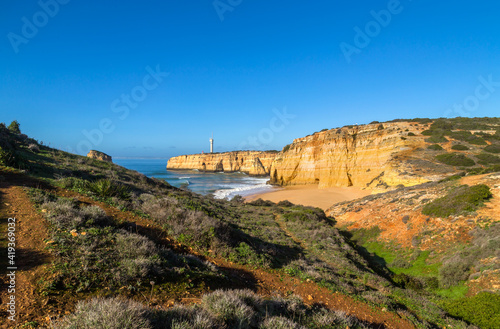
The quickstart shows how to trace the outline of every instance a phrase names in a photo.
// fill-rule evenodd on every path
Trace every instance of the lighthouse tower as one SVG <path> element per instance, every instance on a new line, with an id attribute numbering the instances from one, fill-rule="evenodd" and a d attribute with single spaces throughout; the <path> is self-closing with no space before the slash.
<path id="1" fill-rule="evenodd" d="M 213 134 L 212 132 L 212 137 L 210 139 L 210 153 L 213 153 Z"/>

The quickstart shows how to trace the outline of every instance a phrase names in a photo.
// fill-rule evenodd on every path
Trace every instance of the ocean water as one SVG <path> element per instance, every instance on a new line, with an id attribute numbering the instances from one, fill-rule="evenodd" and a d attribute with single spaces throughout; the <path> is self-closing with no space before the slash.
<path id="1" fill-rule="evenodd" d="M 167 159 L 126 159 L 114 158 L 113 162 L 128 169 L 135 170 L 149 177 L 154 177 L 159 179 L 163 179 L 175 187 L 185 187 L 192 191 L 203 195 L 212 194 L 217 198 L 223 199 L 224 198 L 230 199 L 236 195 L 247 196 L 260 193 L 267 192 L 276 187 L 266 184 L 270 177 L 253 177 L 243 173 L 208 173 L 195 170 L 166 170 Z"/>

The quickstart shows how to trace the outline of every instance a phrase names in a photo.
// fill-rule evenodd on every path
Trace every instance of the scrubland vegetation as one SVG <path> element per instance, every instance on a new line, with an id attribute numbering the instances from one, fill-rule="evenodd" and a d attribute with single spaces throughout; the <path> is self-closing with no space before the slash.
<path id="1" fill-rule="evenodd" d="M 236 328 L 246 329 L 255 328 L 263 329 L 342 328 L 369 328 L 364 323 L 342 312 L 308 307 L 297 297 L 265 299 L 248 290 L 235 290 L 229 291 L 217 290 L 203 297 L 200 305 L 192 306 L 177 306 L 167 310 L 147 308 L 141 304 L 132 301 L 115 298 L 105 299 L 95 299 L 85 302 L 80 302 L 77 306 L 75 313 L 62 320 L 55 327 L 59 329 L 74 328 L 129 328 L 154 329 L 173 328 L 177 329 Z"/>
<path id="2" fill-rule="evenodd" d="M 349 232 L 338 230 L 334 218 L 327 217 L 322 210 L 285 202 L 275 203 L 261 200 L 245 203 L 239 196 L 230 201 L 218 200 L 175 188 L 160 180 L 153 179 L 110 163 L 89 159 L 46 147 L 16 130 L 0 126 L 0 160 L 2 165 L 40 182 L 40 187 L 27 189 L 29 196 L 47 223 L 49 233 L 46 244 L 54 259 L 37 283 L 37 293 L 55 299 L 77 294 L 81 298 L 74 313 L 57 321 L 56 328 L 196 328 L 352 328 L 363 328 L 371 326 L 351 316 L 318 305 L 311 307 L 296 298 L 265 298 L 246 290 L 226 290 L 243 285 L 234 274 L 210 261 L 217 259 L 281 275 L 291 276 L 352 297 L 374 308 L 383 308 L 420 328 L 442 327 L 467 328 L 471 323 L 492 329 L 498 312 L 476 314 L 474 305 L 489 305 L 485 297 L 478 294 L 477 301 L 443 298 L 436 291 L 456 287 L 481 265 L 477 260 L 497 253 L 498 225 L 476 230 L 470 244 L 453 250 L 449 259 L 431 267 L 430 272 L 420 276 L 430 257 L 430 252 L 416 250 L 409 255 L 375 242 L 380 230 L 361 229 Z M 427 203 L 422 210 L 426 215 L 443 217 L 473 212 L 492 196 L 486 185 L 451 187 L 444 197 Z M 460 120 L 452 126 L 438 120 L 427 135 L 441 141 L 447 137 L 477 146 L 484 141 L 497 143 L 496 135 L 475 135 L 453 133 L 454 129 L 462 129 L 470 124 L 465 120 Z M 62 197 L 59 192 L 68 190 L 123 212 L 124 216 L 136 216 L 151 224 L 150 231 L 140 230 L 129 222 L 110 217 L 102 207 L 88 204 L 74 197 Z M 150 307 L 136 301 L 151 303 L 152 299 L 168 298 L 179 291 L 202 295 L 201 305 L 177 306 L 167 309 Z M 478 162 L 459 153 L 449 155 L 445 152 L 437 157 L 454 166 L 466 167 L 470 159 L 472 169 L 489 170 L 494 167 L 480 167 L 480 160 L 494 165 L 494 158 L 476 156 Z M 491 147 L 483 152 L 494 157 L 495 148 Z M 165 236 L 176 242 L 167 244 Z M 453 184 L 451 180 L 435 184 Z"/>

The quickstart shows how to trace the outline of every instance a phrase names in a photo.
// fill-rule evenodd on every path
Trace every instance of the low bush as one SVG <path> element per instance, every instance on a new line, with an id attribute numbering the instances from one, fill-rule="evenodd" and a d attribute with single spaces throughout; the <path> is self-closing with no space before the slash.
<path id="1" fill-rule="evenodd" d="M 203 296 L 200 305 L 178 306 L 169 309 L 149 308 L 135 302 L 116 298 L 107 299 L 97 298 L 87 301 L 82 301 L 78 303 L 75 313 L 67 316 L 56 323 L 55 328 L 60 329 L 80 328 L 85 329 L 134 329 L 138 328 L 155 329 L 211 329 L 248 329 L 252 328 L 269 329 L 342 328 L 363 329 L 368 327 L 365 323 L 340 311 L 331 311 L 321 307 L 308 307 L 297 297 L 265 299 L 248 290 L 217 290 L 212 293 Z"/>
<path id="2" fill-rule="evenodd" d="M 254 206 L 270 207 L 276 205 L 274 202 L 268 200 L 264 200 L 260 198 L 258 199 L 250 202 L 247 204 Z"/>
<path id="3" fill-rule="evenodd" d="M 455 300 L 446 301 L 441 304 L 446 311 L 453 316 L 460 318 L 485 329 L 494 329 L 499 328 L 500 320 L 500 295 L 496 293 L 486 292 L 479 292 L 476 296 L 470 297 L 465 297 Z"/>
<path id="4" fill-rule="evenodd" d="M 420 280 L 407 274 L 401 273 L 393 276 L 393 281 L 397 284 L 403 288 L 406 288 L 414 290 L 420 290 L 424 288 L 424 286 Z"/>
<path id="5" fill-rule="evenodd" d="M 467 170 L 467 173 L 474 175 L 486 174 L 500 171 L 500 164 L 496 164 L 496 165 L 489 166 L 484 168 L 472 168 Z"/>
<path id="6" fill-rule="evenodd" d="M 11 123 L 8 127 L 8 128 L 11 132 L 15 134 L 19 134 L 21 133 L 19 121 L 15 120 L 11 122 Z"/>
<path id="7" fill-rule="evenodd" d="M 475 161 L 468 157 L 462 154 L 454 153 L 444 153 L 446 154 L 441 154 L 436 156 L 436 159 L 441 162 L 448 165 L 453 166 L 459 166 L 468 167 L 473 166 L 475 165 Z"/>
<path id="8" fill-rule="evenodd" d="M 284 201 L 279 201 L 277 204 L 277 206 L 282 207 L 292 207 L 296 205 L 291 202 L 287 200 L 282 200 Z"/>
<path id="9" fill-rule="evenodd" d="M 500 145 L 494 144 L 486 146 L 483 150 L 486 152 L 493 153 L 497 154 L 500 153 Z"/>
<path id="10" fill-rule="evenodd" d="M 110 179 L 101 179 L 94 181 L 90 181 L 77 178 L 73 177 L 67 177 L 58 180 L 59 185 L 64 188 L 71 189 L 83 194 L 97 197 L 99 199 L 106 199 L 117 198 L 122 200 L 126 200 L 130 198 L 130 189 L 126 186 L 120 183 L 115 182 Z"/>
<path id="11" fill-rule="evenodd" d="M 427 149 L 434 150 L 438 151 L 443 150 L 443 146 L 442 148 L 439 144 L 431 144 L 433 145 L 429 145 L 427 148 Z"/>
<path id="12" fill-rule="evenodd" d="M 454 139 L 470 143 L 470 144 L 479 145 L 485 145 L 487 144 L 485 140 L 481 137 L 477 136 L 473 134 L 469 131 L 465 131 L 464 130 L 460 131 L 456 131 L 448 133 L 449 136 Z"/>
<path id="13" fill-rule="evenodd" d="M 129 189 L 125 186 L 116 183 L 109 179 L 103 179 L 88 183 L 88 190 L 97 196 L 97 197 L 106 198 L 116 197 L 120 199 L 126 199 L 130 197 Z"/>
<path id="14" fill-rule="evenodd" d="M 497 238 L 500 234 L 500 224 L 496 223 L 488 227 L 482 229 L 478 228 L 471 232 L 473 238 L 470 244 L 464 246 L 448 257 L 444 260 L 442 266 L 439 271 L 439 282 L 442 288 L 447 288 L 461 283 L 459 282 L 469 280 L 472 268 L 476 271 L 482 267 L 481 262 L 484 259 L 498 257 L 498 250 L 500 250 L 500 242 Z"/>
<path id="15" fill-rule="evenodd" d="M 499 164 L 500 162 L 500 157 L 496 156 L 492 154 L 486 153 L 481 153 L 475 156 L 479 159 L 481 164 Z"/>
<path id="16" fill-rule="evenodd" d="M 74 328 L 89 329 L 152 329 L 151 323 L 148 317 L 151 317 L 152 312 L 141 304 L 130 300 L 120 299 L 119 298 L 105 299 L 95 298 L 89 301 L 81 301 L 77 304 L 75 312 L 62 320 L 54 326 L 57 329 L 70 329 Z"/>
<path id="17" fill-rule="evenodd" d="M 422 210 L 422 214 L 440 217 L 447 217 L 451 215 L 456 215 L 477 210 L 481 206 L 482 206 L 485 200 L 489 199 L 492 195 L 488 186 L 483 184 L 472 186 L 464 185 L 451 189 L 446 196 L 437 199 L 425 205 Z"/>
<path id="18" fill-rule="evenodd" d="M 458 150 L 460 151 L 469 150 L 469 147 L 466 146 L 461 144 L 457 144 L 450 147 L 454 150 Z"/>
<path id="19" fill-rule="evenodd" d="M 444 136 L 436 135 L 434 135 L 424 140 L 428 143 L 443 143 L 448 142 L 448 138 L 447 140 Z"/>

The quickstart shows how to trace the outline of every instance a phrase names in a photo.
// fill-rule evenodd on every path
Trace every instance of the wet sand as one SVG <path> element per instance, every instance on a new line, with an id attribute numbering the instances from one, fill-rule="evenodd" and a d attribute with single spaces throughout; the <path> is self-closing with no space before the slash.
<path id="1" fill-rule="evenodd" d="M 287 200 L 295 204 L 318 207 L 325 210 L 334 204 L 339 202 L 351 200 L 364 197 L 371 194 L 371 191 L 353 187 L 335 187 L 320 189 L 318 189 L 317 185 L 303 185 L 299 186 L 291 186 L 265 193 L 252 195 L 245 198 L 248 201 L 252 201 L 260 198 L 276 202 Z"/>

